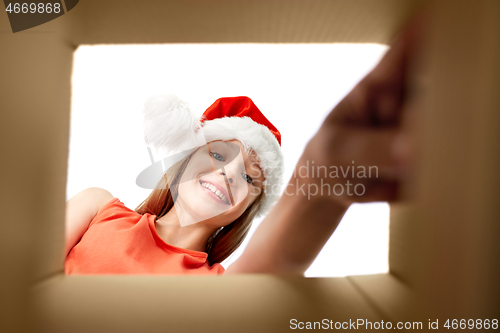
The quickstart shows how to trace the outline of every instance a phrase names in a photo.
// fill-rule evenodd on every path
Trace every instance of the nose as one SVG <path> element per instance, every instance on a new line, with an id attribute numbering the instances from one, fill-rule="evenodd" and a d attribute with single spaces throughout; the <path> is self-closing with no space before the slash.
<path id="1" fill-rule="evenodd" d="M 226 177 L 228 184 L 232 186 L 235 186 L 240 183 L 238 178 L 237 180 L 238 171 L 240 170 L 239 165 L 235 164 L 228 164 L 221 169 L 221 174 Z"/>
<path id="2" fill-rule="evenodd" d="M 224 171 L 221 171 L 221 173 L 222 175 L 227 177 L 229 184 L 232 184 L 234 180 L 233 181 L 233 177 L 229 177 Z"/>
<path id="3" fill-rule="evenodd" d="M 233 191 L 233 187 L 236 183 L 234 177 L 228 169 L 227 171 L 224 167 L 224 169 L 221 169 L 220 174 L 223 176 L 230 199 L 232 206 L 233 204 L 234 207 L 236 198 L 234 196 Z"/>

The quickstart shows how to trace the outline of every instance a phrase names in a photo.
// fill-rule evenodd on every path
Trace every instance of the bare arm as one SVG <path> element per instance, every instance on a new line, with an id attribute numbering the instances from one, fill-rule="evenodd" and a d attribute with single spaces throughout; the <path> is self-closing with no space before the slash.
<path id="1" fill-rule="evenodd" d="M 327 199 L 318 197 L 308 201 L 307 196 L 294 194 L 290 195 L 284 194 L 256 231 L 241 257 L 226 270 L 225 274 L 252 273 L 303 274 L 314 260 L 334 231 L 348 208 L 345 206 L 339 205 Z"/>
<path id="2" fill-rule="evenodd" d="M 102 207 L 114 197 L 106 190 L 99 188 L 89 188 L 80 192 L 67 201 L 66 206 L 65 237 L 66 241 L 65 248 L 65 258 L 71 250 L 79 241 L 87 229 L 90 223 Z"/>
<path id="3" fill-rule="evenodd" d="M 362 167 L 376 166 L 377 174 L 366 178 L 352 177 L 351 173 L 344 176 L 340 173 L 339 177 L 307 178 L 299 177 L 299 172 L 291 179 L 283 196 L 257 229 L 241 257 L 226 270 L 226 274 L 245 273 L 269 273 L 302 275 L 312 263 L 334 231 L 351 203 L 358 202 L 387 201 L 391 202 L 397 200 L 402 175 L 407 171 L 401 168 L 409 166 L 404 159 L 409 153 L 394 150 L 401 138 L 407 136 L 402 130 L 403 107 L 407 96 L 406 77 L 409 55 L 413 52 L 415 41 L 422 22 L 419 20 L 412 23 L 398 38 L 376 68 L 363 79 L 334 109 L 326 119 L 318 132 L 310 141 L 296 167 L 296 171 L 314 161 L 315 167 L 324 166 L 330 173 L 331 167 L 344 168 L 356 166 L 356 173 Z M 321 188 L 327 183 L 332 189 L 335 185 L 342 185 L 344 191 L 342 195 L 328 194 L 309 195 Z M 363 195 L 354 195 L 353 184 L 361 184 L 358 193 L 363 189 Z M 351 196 L 345 191 L 351 183 Z"/>

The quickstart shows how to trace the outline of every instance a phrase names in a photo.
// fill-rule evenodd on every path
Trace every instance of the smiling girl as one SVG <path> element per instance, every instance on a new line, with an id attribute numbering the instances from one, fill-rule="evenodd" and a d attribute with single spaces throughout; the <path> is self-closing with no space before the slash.
<path id="1" fill-rule="evenodd" d="M 67 256 L 65 266 L 66 274 L 222 274 L 225 270 L 220 264 L 241 245 L 250 228 L 253 218 L 268 211 L 277 197 L 278 190 L 282 183 L 283 157 L 280 150 L 281 134 L 264 116 L 249 97 L 220 98 L 204 113 L 201 122 L 191 122 L 183 103 L 173 95 L 152 97 L 146 105 L 146 141 L 167 150 L 174 150 L 180 145 L 167 137 L 180 127 L 188 125 L 179 135 L 183 145 L 193 138 L 193 131 L 198 132 L 200 127 L 208 144 L 184 151 L 186 156 L 168 168 L 148 198 L 133 211 L 104 189 L 91 188 L 81 192 L 67 202 L 66 250 Z M 164 137 L 154 137 L 161 125 Z"/>
<path id="2" fill-rule="evenodd" d="M 416 104 L 409 98 L 411 92 L 407 78 L 412 55 L 416 53 L 424 21 L 415 19 L 400 35 L 380 62 L 332 111 L 305 148 L 295 170 L 308 167 L 310 161 L 316 161 L 315 167 L 328 169 L 331 165 L 349 167 L 355 161 L 360 165 L 377 166 L 380 176 L 356 179 L 365 189 L 362 196 L 350 196 L 346 194 L 311 195 L 302 191 L 285 191 L 280 199 L 258 227 L 242 255 L 225 270 L 220 263 L 238 248 L 247 234 L 253 218 L 269 211 L 282 191 L 283 157 L 280 151 L 281 135 L 248 97 L 221 98 L 208 108 L 199 122 L 187 113 L 171 115 L 172 107 L 183 103 L 164 96 L 154 99 L 147 106 L 146 141 L 157 147 L 166 147 L 181 154 L 158 179 L 150 196 L 134 210 L 125 207 L 123 203 L 103 189 L 93 188 L 82 191 L 67 202 L 66 219 L 66 274 L 212 274 L 267 273 L 303 275 L 335 230 L 349 206 L 354 202 L 393 201 L 400 199 L 400 187 L 411 180 L 415 158 L 415 133 L 410 121 L 419 113 Z M 348 174 L 338 178 L 301 177 L 295 172 L 288 184 L 291 188 L 319 188 L 352 182 Z M 203 143 L 195 139 L 203 132 Z M 154 165 L 139 176 L 155 170 Z M 198 141 L 195 147 L 187 143 Z"/>

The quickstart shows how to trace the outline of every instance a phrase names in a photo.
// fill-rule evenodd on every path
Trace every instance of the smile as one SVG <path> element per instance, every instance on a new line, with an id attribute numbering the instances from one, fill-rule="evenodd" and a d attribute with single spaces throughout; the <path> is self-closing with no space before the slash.
<path id="1" fill-rule="evenodd" d="M 230 203 L 226 196 L 213 185 L 207 182 L 202 181 L 200 180 L 199 182 L 202 187 L 203 187 L 212 193 L 223 202 L 227 205 L 230 205 Z"/>

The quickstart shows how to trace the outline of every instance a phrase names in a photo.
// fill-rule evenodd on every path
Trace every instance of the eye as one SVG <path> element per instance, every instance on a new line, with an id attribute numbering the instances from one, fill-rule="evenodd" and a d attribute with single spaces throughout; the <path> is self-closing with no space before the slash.
<path id="1" fill-rule="evenodd" d="M 210 152 L 210 155 L 217 160 L 223 162 L 221 161 L 225 161 L 225 158 L 224 160 L 223 156 L 216 152 Z"/>
<path id="2" fill-rule="evenodd" d="M 249 175 L 242 173 L 241 174 L 242 176 L 245 181 L 250 184 L 253 185 L 253 180 Z"/>

